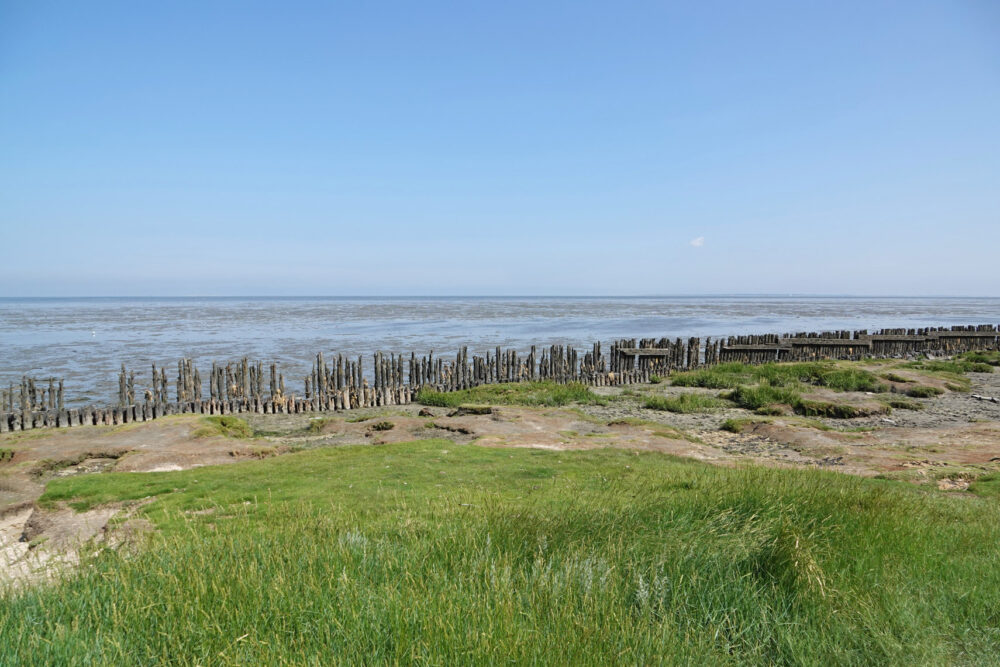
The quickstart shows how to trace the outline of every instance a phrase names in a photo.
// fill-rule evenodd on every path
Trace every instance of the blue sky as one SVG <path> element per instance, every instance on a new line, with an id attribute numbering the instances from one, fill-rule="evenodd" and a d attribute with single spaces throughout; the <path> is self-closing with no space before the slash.
<path id="1" fill-rule="evenodd" d="M 0 296 L 119 295 L 697 294 L 701 293 L 952 294 L 1000 296 L 1000 4 L 993 2 L 441 2 L 0 2 Z"/>

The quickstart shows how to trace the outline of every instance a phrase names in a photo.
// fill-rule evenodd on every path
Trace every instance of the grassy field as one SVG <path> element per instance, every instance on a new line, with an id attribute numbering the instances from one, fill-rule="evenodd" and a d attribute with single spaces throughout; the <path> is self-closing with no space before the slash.
<path id="1" fill-rule="evenodd" d="M 139 511 L 160 529 L 135 556 L 106 551 L 89 556 L 80 572 L 52 585 L 6 594 L 0 607 L 0 664 L 304 664 L 405 662 L 596 664 L 619 663 L 898 664 L 994 663 L 1000 651 L 1000 510 L 990 483 L 974 494 L 948 495 L 897 484 L 816 471 L 712 467 L 655 453 L 608 450 L 577 452 L 493 449 L 435 440 L 396 445 L 328 448 L 252 462 L 166 473 L 90 475 L 54 480 L 41 503 L 69 502 L 79 510 L 106 502 L 154 498 Z"/>
<path id="2" fill-rule="evenodd" d="M 519 405 L 557 407 L 575 403 L 588 404 L 602 404 L 607 400 L 591 391 L 586 385 L 576 382 L 560 384 L 549 381 L 510 383 L 478 386 L 470 389 L 450 392 L 440 392 L 426 388 L 421 389 L 417 397 L 417 402 L 425 405 L 443 407 L 458 407 L 464 405 L 496 405 L 515 404 Z"/>

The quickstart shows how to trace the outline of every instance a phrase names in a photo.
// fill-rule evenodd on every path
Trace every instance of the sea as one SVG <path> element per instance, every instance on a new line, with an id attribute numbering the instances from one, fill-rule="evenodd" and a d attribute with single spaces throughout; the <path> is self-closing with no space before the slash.
<path id="1" fill-rule="evenodd" d="M 318 352 L 365 357 L 367 367 L 374 352 L 451 356 L 464 345 L 472 356 L 499 347 L 522 350 L 556 344 L 587 348 L 595 341 L 608 343 L 621 338 L 664 337 L 720 337 L 743 334 L 1000 323 L 1000 298 L 933 297 L 767 296 L 720 296 L 600 297 L 194 297 L 0 298 L 0 386 L 19 382 L 22 376 L 64 378 L 68 404 L 113 402 L 117 395 L 117 374 L 122 363 L 135 372 L 137 393 L 150 384 L 151 363 L 167 367 L 169 379 L 175 377 L 178 358 L 191 358 L 206 378 L 213 361 L 224 363 L 248 356 L 251 360 L 276 361 L 290 386 L 298 387 Z"/>

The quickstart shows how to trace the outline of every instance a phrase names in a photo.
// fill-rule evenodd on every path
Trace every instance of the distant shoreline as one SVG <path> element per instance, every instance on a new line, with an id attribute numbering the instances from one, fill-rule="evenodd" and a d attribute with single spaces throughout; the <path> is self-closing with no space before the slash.
<path id="1" fill-rule="evenodd" d="M 919 300 L 978 299 L 1000 302 L 1000 296 L 956 295 L 902 295 L 880 294 L 870 295 L 848 294 L 770 294 L 714 293 L 709 294 L 593 295 L 84 295 L 0 296 L 0 301 L 36 301 L 137 300 L 260 300 L 279 301 L 283 300 L 358 301 L 397 300 L 403 301 L 454 300 L 658 300 L 728 299 L 751 300 L 755 299 L 826 300 L 880 299 L 895 300 Z"/>

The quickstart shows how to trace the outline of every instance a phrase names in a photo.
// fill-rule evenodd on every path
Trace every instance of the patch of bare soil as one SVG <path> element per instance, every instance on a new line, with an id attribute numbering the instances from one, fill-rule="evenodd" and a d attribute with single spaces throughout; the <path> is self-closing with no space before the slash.
<path id="1" fill-rule="evenodd" d="M 52 478 L 80 474 L 90 474 L 108 471 L 143 472 L 179 470 L 206 465 L 224 464 L 247 458 L 260 457 L 263 449 L 257 442 L 223 438 L 194 438 L 192 433 L 199 423 L 199 416 L 181 415 L 146 423 L 139 423 L 116 427 L 90 426 L 11 433 L 0 436 L 0 446 L 14 450 L 14 457 L 0 465 L 0 509 L 37 499 L 43 491 L 45 482 Z"/>
<path id="2" fill-rule="evenodd" d="M 863 392 L 838 392 L 821 387 L 811 387 L 809 391 L 802 395 L 803 402 L 817 404 L 821 414 L 824 405 L 839 406 L 846 406 L 858 414 L 865 417 L 888 414 L 891 410 L 885 403 L 879 401 L 876 394 Z"/>
<path id="3" fill-rule="evenodd" d="M 35 508 L 25 522 L 22 530 L 21 541 L 33 546 L 44 544 L 46 548 L 63 551 L 79 547 L 103 531 L 109 521 L 119 510 L 115 507 L 103 507 L 84 512 L 78 512 L 66 506 L 53 509 Z"/>
<path id="4" fill-rule="evenodd" d="M 61 572 L 78 564 L 81 551 L 94 537 L 103 534 L 111 517 L 115 515 L 118 509 L 104 508 L 78 513 L 69 508 L 47 511 L 32 507 L 22 507 L 0 518 L 0 587 L 18 587 L 58 576 Z"/>
<path id="5" fill-rule="evenodd" d="M 19 506 L 0 516 L 0 587 L 19 587 L 54 578 L 79 564 L 82 553 L 86 550 L 105 547 L 119 549 L 136 545 L 154 529 L 148 520 L 133 515 L 146 503 L 133 503 L 126 507 L 119 504 L 78 512 L 65 505 L 49 508 L 34 506 Z"/>
<path id="6" fill-rule="evenodd" d="M 931 472 L 965 469 L 968 474 L 989 472 L 999 468 L 1000 442 L 1000 423 L 976 423 L 955 427 L 943 427 L 935 429 L 914 429 L 887 427 L 865 432 L 844 432 L 820 430 L 803 422 L 779 418 L 768 422 L 750 423 L 738 437 L 739 443 L 762 437 L 772 443 L 774 451 L 793 450 L 809 465 L 834 466 L 845 472 L 869 476 L 906 470 L 919 467 Z M 760 453 L 744 450 L 744 454 L 776 459 L 772 451 Z"/>
<path id="7" fill-rule="evenodd" d="M 267 422 L 267 416 L 257 416 L 251 421 L 270 429 L 272 440 L 296 448 L 354 444 L 383 444 L 430 438 L 447 438 L 459 444 L 474 443 L 486 446 L 532 447 L 550 449 L 588 449 L 612 446 L 663 451 L 678 455 L 713 460 L 717 453 L 675 429 L 653 422 L 641 423 L 611 419 L 605 420 L 571 409 L 498 406 L 478 415 L 476 410 L 454 410 L 416 406 L 405 406 L 382 411 L 326 418 L 317 426 L 309 426 L 316 420 L 304 415 L 281 416 L 281 423 Z"/>

